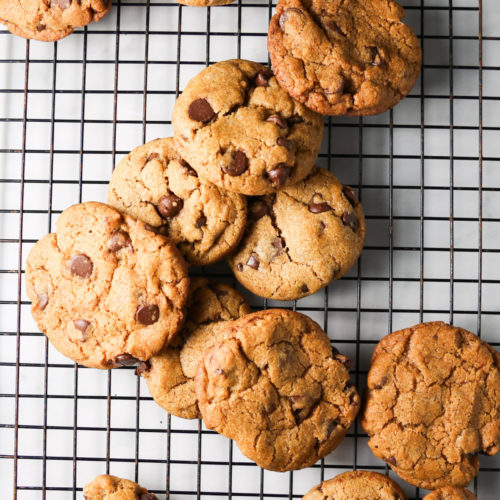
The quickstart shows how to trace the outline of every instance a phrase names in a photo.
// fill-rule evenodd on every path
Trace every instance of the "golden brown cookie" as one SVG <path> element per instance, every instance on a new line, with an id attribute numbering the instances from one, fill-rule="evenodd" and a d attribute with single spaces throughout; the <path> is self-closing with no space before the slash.
<path id="1" fill-rule="evenodd" d="M 137 370 L 145 379 L 153 399 L 168 412 L 179 417 L 192 419 L 201 417 L 196 398 L 194 378 L 199 364 L 206 350 L 214 346 L 229 322 L 250 313 L 250 307 L 239 293 L 228 285 L 204 278 L 194 278 L 191 283 L 190 296 L 188 300 L 185 324 L 173 343 L 154 356 L 145 364 L 139 365 Z"/>
<path id="2" fill-rule="evenodd" d="M 58 350 L 78 363 L 91 367 L 104 368 L 133 364 L 140 360 L 147 360 L 173 339 L 182 325 L 189 284 L 186 264 L 173 243 L 165 237 L 148 231 L 142 223 L 102 203 L 88 202 L 67 208 L 56 221 L 56 232 L 44 237 L 34 245 L 28 256 L 26 270 L 27 293 L 32 303 L 32 313 L 40 329 Z"/>
<path id="3" fill-rule="evenodd" d="M 357 470 L 343 473 L 332 479 L 323 482 L 312 489 L 303 497 L 303 500 L 406 500 L 406 495 L 400 486 L 388 477 L 372 471 Z"/>
<path id="4" fill-rule="evenodd" d="M 112 0 L 0 0 L 0 23 L 4 23 L 12 33 L 28 39 L 34 39 L 42 41 L 56 41 L 72 33 L 75 28 L 85 26 L 94 21 L 98 21 L 107 14 L 111 6 Z"/>
<path id="5" fill-rule="evenodd" d="M 220 260 L 236 247 L 245 229 L 246 217 L 246 201 L 244 196 L 222 189 L 209 182 L 200 180 L 194 170 L 178 155 L 172 138 L 154 140 L 136 148 L 119 163 L 113 173 L 108 190 L 108 203 L 122 213 L 126 213 L 148 224 L 172 239 L 188 262 L 194 265 L 208 265 Z"/>
<path id="6" fill-rule="evenodd" d="M 206 426 L 235 441 L 242 453 L 262 467 L 270 470 L 285 471 L 308 467 L 334 450 L 344 437 L 359 409 L 359 397 L 355 387 L 351 384 L 347 367 L 349 360 L 333 349 L 325 332 L 307 316 L 291 311 L 272 309 L 247 315 L 229 324 L 220 343 L 207 351 L 198 369 L 195 380 L 198 403 Z"/>
<path id="7" fill-rule="evenodd" d="M 446 486 L 430 493 L 423 498 L 423 500 L 477 500 L 477 498 L 471 491 L 461 488 L 450 486 Z"/>
<path id="8" fill-rule="evenodd" d="M 201 177 L 225 189 L 248 195 L 258 195 L 272 192 L 297 182 L 306 176 L 312 169 L 321 144 L 323 127 L 323 117 L 313 112 L 290 97 L 278 84 L 269 68 L 253 62 L 242 60 L 230 60 L 214 64 L 205 69 L 188 82 L 184 91 L 175 103 L 172 119 L 175 140 L 180 154 L 198 173 Z"/>
<path id="9" fill-rule="evenodd" d="M 386 461 L 397 474 L 411 484 L 428 490 L 450 485 L 465 487 L 476 474 L 479 467 L 477 453 L 496 454 L 500 440 L 500 353 L 468 331 L 439 322 L 429 322 L 392 333 L 381 340 L 374 350 L 368 375 L 365 407 L 361 415 L 361 424 L 370 437 L 369 445 L 375 455 Z"/>
<path id="10" fill-rule="evenodd" d="M 281 86 L 293 97 L 315 111 L 329 115 L 371 115 L 386 111 L 406 96 L 415 84 L 421 65 L 421 50 L 417 37 L 411 28 L 401 22 L 405 10 L 392 0 L 279 0 L 275 14 L 270 23 L 268 41 L 268 47 L 274 72 Z"/>
<path id="11" fill-rule="evenodd" d="M 354 265 L 361 253 L 365 236 L 365 221 L 362 208 L 350 187 L 342 185 L 334 175 L 320 167 L 315 167 L 307 178 L 272 195 L 250 199 L 247 231 L 238 249 L 227 260 L 237 279 L 252 292 L 262 297 L 279 300 L 293 300 L 312 294 L 332 281 L 341 277 Z"/>
<path id="12" fill-rule="evenodd" d="M 96 477 L 93 481 L 84 486 L 83 493 L 85 500 L 157 500 L 156 494 L 150 493 L 144 488 L 140 486 L 136 483 L 126 479 L 122 479 L 111 475 L 101 475 Z"/>
<path id="13" fill-rule="evenodd" d="M 178 0 L 179 3 L 190 6 L 204 7 L 213 6 L 226 5 L 231 3 L 235 1 L 236 0 Z"/>

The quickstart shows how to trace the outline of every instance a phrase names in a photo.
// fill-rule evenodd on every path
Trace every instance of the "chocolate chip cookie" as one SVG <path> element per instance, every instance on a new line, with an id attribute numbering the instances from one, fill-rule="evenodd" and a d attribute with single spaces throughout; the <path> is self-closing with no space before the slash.
<path id="1" fill-rule="evenodd" d="M 225 337 L 219 344 L 208 350 L 198 368 L 195 381 L 199 407 L 206 425 L 236 442 L 242 453 L 262 467 L 270 470 L 285 471 L 308 467 L 337 447 L 355 418 L 359 408 L 359 397 L 355 387 L 351 384 L 347 367 L 349 360 L 333 349 L 325 332 L 307 316 L 291 311 L 272 309 L 247 315 L 229 324 L 224 331 Z"/>
<path id="2" fill-rule="evenodd" d="M 136 148 L 118 164 L 112 175 L 108 191 L 108 203 L 120 211 L 141 220 L 172 239 L 188 262 L 194 265 L 208 265 L 222 259 L 236 247 L 245 229 L 246 217 L 246 201 L 244 196 L 222 189 L 211 183 L 200 180 L 196 172 L 178 155 L 172 137 L 152 141 Z"/>
<path id="3" fill-rule="evenodd" d="M 401 22 L 405 10 L 392 0 L 279 0 L 275 14 L 270 23 L 268 41 L 268 47 L 274 72 L 279 83 L 293 97 L 315 111 L 329 115 L 370 115 L 383 112 L 392 107 L 410 92 L 416 81 L 421 65 L 421 50 L 417 37 L 411 28 Z"/>
<path id="4" fill-rule="evenodd" d="M 34 39 L 42 41 L 56 41 L 72 33 L 75 28 L 85 26 L 94 21 L 99 21 L 107 14 L 111 6 L 111 0 L 18 0 L 14 1 L 2 0 L 0 4 L 0 21 L 14 34 L 29 39 Z"/>
<path id="5" fill-rule="evenodd" d="M 500 440 L 500 353 L 468 331 L 439 322 L 430 322 L 417 325 L 391 334 L 382 339 L 374 350 L 369 371 L 365 405 L 361 418 L 361 424 L 370 437 L 368 444 L 376 456 L 386 461 L 397 474 L 410 484 L 428 489 L 440 488 L 448 485 L 465 487 L 476 474 L 479 466 L 478 452 L 490 455 L 497 453 Z"/>
<path id="6" fill-rule="evenodd" d="M 430 493 L 423 498 L 423 500 L 477 500 L 477 497 L 470 491 L 463 488 L 459 488 L 451 486 L 446 486 Z"/>
<path id="7" fill-rule="evenodd" d="M 194 378 L 199 364 L 206 350 L 216 344 L 221 333 L 230 321 L 250 313 L 251 309 L 240 294 L 228 285 L 204 278 L 193 278 L 186 315 L 186 323 L 172 344 L 166 347 L 147 362 L 138 367 L 138 373 L 145 378 L 149 391 L 157 403 L 170 413 L 179 417 L 192 419 L 201 417 L 196 399 Z"/>
<path id="8" fill-rule="evenodd" d="M 231 60 L 217 63 L 203 70 L 188 83 L 184 91 L 175 104 L 172 119 L 175 140 L 180 154 L 198 173 L 201 177 L 225 189 L 248 195 L 256 195 L 270 193 L 297 182 L 306 176 L 312 169 L 321 144 L 323 127 L 323 117 L 313 112 L 290 97 L 279 85 L 269 68 L 253 62 L 242 60 Z"/>
<path id="9" fill-rule="evenodd" d="M 173 243 L 165 237 L 148 231 L 142 223 L 102 203 L 88 202 L 70 207 L 61 214 L 56 224 L 56 232 L 44 237 L 34 245 L 28 256 L 26 270 L 27 293 L 32 303 L 32 313 L 39 327 L 58 350 L 75 361 L 88 367 L 105 368 L 134 364 L 139 360 L 146 360 L 171 341 L 182 325 L 189 284 L 186 264 Z"/>
<path id="10" fill-rule="evenodd" d="M 272 195 L 249 199 L 248 226 L 244 237 L 236 252 L 227 259 L 236 277 L 244 286 L 257 295 L 275 300 L 293 300 L 312 294 L 345 274 L 360 256 L 365 236 L 365 221 L 361 205 L 350 187 L 342 185 L 334 175 L 320 167 L 315 167 L 307 178 Z"/>
<path id="11" fill-rule="evenodd" d="M 178 2 L 184 5 L 202 7 L 226 5 L 231 3 L 235 1 L 233 0 L 178 0 Z"/>
<path id="12" fill-rule="evenodd" d="M 303 497 L 303 500 L 406 500 L 406 495 L 400 486 L 388 477 L 372 471 L 357 470 L 343 473 L 332 479 L 323 482 L 312 489 Z"/>
<path id="13" fill-rule="evenodd" d="M 84 486 L 83 493 L 85 500 L 157 500 L 157 496 L 143 488 L 136 483 L 129 480 L 110 475 L 101 475 L 96 477 L 93 481 Z"/>

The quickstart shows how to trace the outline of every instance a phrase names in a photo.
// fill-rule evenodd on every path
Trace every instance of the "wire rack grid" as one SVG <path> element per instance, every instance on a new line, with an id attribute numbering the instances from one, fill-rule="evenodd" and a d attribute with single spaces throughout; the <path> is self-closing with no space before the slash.
<path id="1" fill-rule="evenodd" d="M 220 8 L 191 8 L 167 0 L 117 1 L 106 18 L 56 43 L 27 42 L 0 29 L 0 473 L 3 499 L 82 499 L 82 485 L 104 472 L 136 480 L 163 498 L 298 498 L 320 481 L 352 468 L 378 470 L 394 476 L 367 448 L 367 437 L 356 421 L 338 450 L 310 469 L 282 474 L 264 471 L 245 458 L 231 442 L 206 429 L 201 422 L 172 418 L 155 405 L 142 381 L 126 368 L 106 372 L 76 366 L 52 348 L 33 322 L 24 288 L 24 261 L 33 243 L 54 227 L 54 220 L 66 206 L 84 200 L 105 200 L 107 183 L 116 162 L 133 147 L 153 138 L 171 135 L 170 117 L 174 100 L 188 80 L 208 64 L 235 56 L 267 63 L 266 34 L 274 4 L 265 0 L 241 0 Z M 372 118 L 329 118 L 318 163 L 331 169 L 343 182 L 355 186 L 367 214 L 367 242 L 361 259 L 345 278 L 313 296 L 293 303 L 274 303 L 246 295 L 254 307 L 282 306 L 305 312 L 323 326 L 336 346 L 354 359 L 351 376 L 362 392 L 372 348 L 388 332 L 422 321 L 441 319 L 472 330 L 498 348 L 500 277 L 500 199 L 500 5 L 498 0 L 406 0 L 407 21 L 420 37 L 425 58 L 420 78 L 411 95 L 389 112 Z M 481 500 L 499 499 L 500 457 L 481 457 L 481 470 L 471 486 Z M 227 267 L 223 264 L 199 271 L 235 284 Z M 410 498 L 422 498 L 424 491 L 404 485 Z"/>

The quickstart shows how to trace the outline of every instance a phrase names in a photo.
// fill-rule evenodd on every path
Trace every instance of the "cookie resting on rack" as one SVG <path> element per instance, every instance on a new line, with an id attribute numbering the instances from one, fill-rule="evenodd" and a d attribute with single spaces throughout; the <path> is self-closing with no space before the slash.
<path id="1" fill-rule="evenodd" d="M 198 368 L 195 381 L 199 407 L 206 426 L 235 441 L 242 453 L 265 469 L 277 471 L 288 471 L 308 467 L 334 450 L 342 440 L 359 410 L 360 401 L 356 388 L 350 383 L 348 370 L 349 360 L 332 348 L 328 337 L 318 324 L 302 314 L 287 310 L 271 309 L 247 315 L 229 324 L 223 333 L 224 339 L 207 351 Z"/>
<path id="2" fill-rule="evenodd" d="M 404 9 L 392 0 L 279 0 L 275 14 L 270 23 L 268 41 L 268 47 L 273 69 L 280 85 L 293 97 L 315 111 L 328 115 L 370 115 L 385 112 L 408 94 L 416 82 L 421 64 L 421 50 L 418 39 L 412 29 L 400 21 L 404 16 Z"/>
<path id="3" fill-rule="evenodd" d="M 302 500 L 406 500 L 406 495 L 400 486 L 387 476 L 371 471 L 357 470 L 343 473 L 330 480 L 324 481 L 312 489 L 304 496 Z"/>
<path id="4" fill-rule="evenodd" d="M 247 230 L 237 250 L 227 260 L 237 279 L 253 293 L 266 298 L 278 300 L 294 300 L 314 293 L 335 279 L 339 279 L 355 264 L 361 253 L 365 236 L 365 221 L 361 204 L 350 187 L 342 185 L 332 173 L 320 167 L 316 167 L 305 179 L 274 194 L 249 199 Z"/>
<path id="5" fill-rule="evenodd" d="M 477 500 L 477 497 L 471 491 L 461 488 L 450 486 L 446 486 L 430 493 L 423 498 L 423 500 Z"/>
<path id="6" fill-rule="evenodd" d="M 194 378 L 199 364 L 206 350 L 214 346 L 220 339 L 221 334 L 229 322 L 250 313 L 251 309 L 240 294 L 228 285 L 210 279 L 198 277 L 192 279 L 186 314 L 186 321 L 181 331 L 170 345 L 164 348 L 147 362 L 138 366 L 137 372 L 145 378 L 150 393 L 156 402 L 171 414 L 184 418 L 201 418 L 196 397 Z"/>
<path id="7" fill-rule="evenodd" d="M 119 163 L 113 172 L 108 190 L 108 203 L 123 213 L 126 213 L 144 222 L 161 233 L 168 235 L 177 246 L 189 264 L 201 266 L 211 264 L 223 258 L 236 247 L 245 229 L 246 217 L 246 200 L 244 196 L 222 189 L 211 183 L 201 180 L 196 173 L 177 153 L 173 138 L 154 140 L 136 148 Z"/>
<path id="8" fill-rule="evenodd" d="M 477 473 L 479 466 L 478 452 L 493 456 L 497 452 L 500 439 L 500 354 L 477 336 L 463 329 L 440 322 L 429 322 L 395 332 L 383 338 L 374 350 L 368 375 L 365 405 L 360 420 L 370 439 L 368 444 L 375 455 L 388 463 L 395 473 L 412 485 L 428 489 L 436 489 L 446 486 L 466 487 Z"/>
<path id="9" fill-rule="evenodd" d="M 323 117 L 291 98 L 279 85 L 269 68 L 257 63 L 243 60 L 230 60 L 211 65 L 189 81 L 185 89 L 176 101 L 172 117 L 174 136 L 180 155 L 196 170 L 200 177 L 226 189 L 248 195 L 256 195 L 274 192 L 305 177 L 313 167 L 322 141 Z"/>
<path id="10" fill-rule="evenodd" d="M 148 231 L 142 223 L 102 203 L 88 202 L 67 208 L 56 221 L 56 232 L 44 237 L 34 245 L 27 258 L 26 273 L 27 292 L 32 304 L 32 313 L 40 329 L 60 352 L 82 365 L 103 369 L 145 361 L 171 341 L 182 325 L 189 284 L 186 264 L 173 243 L 165 237 Z"/>
<path id="11" fill-rule="evenodd" d="M 176 0 L 180 3 L 184 5 L 191 6 L 201 7 L 216 6 L 227 5 L 235 1 L 236 0 Z"/>
<path id="12" fill-rule="evenodd" d="M 158 500 L 156 495 L 150 493 L 144 488 L 132 481 L 114 476 L 110 475 L 101 475 L 96 477 L 93 481 L 84 486 L 83 493 L 85 500 Z"/>
<path id="13" fill-rule="evenodd" d="M 112 4 L 111 0 L 18 0 L 14 1 L 6 0 L 0 0 L 0 21 L 14 34 L 29 39 L 34 39 L 42 41 L 56 41 L 72 33 L 75 28 L 85 26 L 92 22 L 99 21 L 107 14 Z"/>

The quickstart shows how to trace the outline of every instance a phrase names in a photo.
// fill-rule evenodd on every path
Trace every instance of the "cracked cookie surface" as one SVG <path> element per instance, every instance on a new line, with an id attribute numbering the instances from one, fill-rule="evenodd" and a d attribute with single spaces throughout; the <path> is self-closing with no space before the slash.
<path id="1" fill-rule="evenodd" d="M 234 440 L 243 454 L 264 468 L 277 471 L 297 470 L 309 466 L 335 449 L 342 440 L 357 414 L 360 403 L 356 388 L 351 384 L 347 367 L 349 360 L 333 349 L 325 332 L 307 316 L 291 311 L 272 309 L 247 315 L 229 324 L 220 343 L 207 351 L 198 369 L 195 380 L 198 403 L 206 426 Z"/>
<path id="2" fill-rule="evenodd" d="M 110 475 L 99 475 L 91 482 L 84 486 L 83 493 L 85 500 L 157 500 L 156 494 L 150 493 L 144 488 L 132 481 L 114 476 Z"/>
<path id="3" fill-rule="evenodd" d="M 146 223 L 169 236 L 189 263 L 195 265 L 208 265 L 220 260 L 236 247 L 244 231 L 246 220 L 246 201 L 243 196 L 220 188 L 209 182 L 201 180 L 196 173 L 177 153 L 173 138 L 154 140 L 136 148 L 117 165 L 111 178 L 108 191 L 108 203 L 123 213 L 126 213 Z"/>
<path id="4" fill-rule="evenodd" d="M 0 23 L 4 23 L 12 33 L 25 38 L 43 41 L 56 41 L 72 33 L 74 28 L 88 25 L 91 21 L 98 21 L 107 14 L 111 6 L 111 0 L 16 0 L 0 0 Z"/>
<path id="5" fill-rule="evenodd" d="M 204 278 L 192 278 L 186 313 L 186 321 L 182 329 L 172 343 L 150 359 L 148 364 L 137 369 L 145 379 L 153 399 L 168 412 L 181 418 L 201 418 L 196 397 L 194 380 L 197 368 L 206 350 L 214 346 L 218 341 L 222 332 L 229 322 L 250 313 L 250 307 L 239 293 L 228 285 Z"/>
<path id="6" fill-rule="evenodd" d="M 446 486 L 430 493 L 423 498 L 423 500 L 477 500 L 477 498 L 471 491 L 461 488 L 450 486 Z"/>
<path id="7" fill-rule="evenodd" d="M 411 28 L 401 22 L 405 10 L 392 0 L 279 0 L 275 14 L 270 23 L 268 41 L 268 47 L 273 69 L 280 84 L 293 97 L 315 111 L 328 115 L 368 115 L 382 113 L 393 106 L 409 93 L 416 81 L 421 65 L 421 50 L 417 37 Z"/>
<path id="8" fill-rule="evenodd" d="M 256 195 L 270 193 L 297 182 L 306 176 L 312 169 L 321 144 L 324 118 L 291 98 L 279 85 L 269 69 L 257 63 L 243 60 L 229 60 L 209 66 L 188 82 L 184 91 L 175 103 L 172 119 L 175 140 L 180 154 L 202 177 L 225 189 L 248 195 Z"/>
<path id="9" fill-rule="evenodd" d="M 237 279 L 252 292 L 262 297 L 279 300 L 293 300 L 312 294 L 345 274 L 356 262 L 362 250 L 365 236 L 365 222 L 361 204 L 356 198 L 351 188 L 342 185 L 332 173 L 320 167 L 315 167 L 308 177 L 294 185 L 285 188 L 275 194 L 249 199 L 247 230 L 236 252 L 227 259 Z"/>
<path id="10" fill-rule="evenodd" d="M 323 482 L 312 489 L 303 497 L 303 500 L 406 500 L 406 495 L 400 486 L 388 477 L 378 473 L 370 471 L 357 470 L 343 473 L 332 479 Z"/>
<path id="11" fill-rule="evenodd" d="M 58 218 L 55 231 L 40 239 L 29 252 L 26 268 L 27 293 L 32 303 L 32 314 L 40 329 L 60 352 L 85 366 L 105 369 L 146 360 L 171 341 L 182 325 L 189 284 L 186 264 L 173 243 L 165 237 L 148 231 L 142 223 L 102 203 L 88 202 L 67 208 Z"/>
<path id="12" fill-rule="evenodd" d="M 410 484 L 428 489 L 434 489 L 449 485 L 465 487 L 478 472 L 479 462 L 476 453 L 496 454 L 500 440 L 500 354 L 486 343 L 468 331 L 439 322 L 421 324 L 390 334 L 382 339 L 374 350 L 369 371 L 365 405 L 361 417 L 361 424 L 370 437 L 368 444 L 376 456 L 386 461 L 397 474 Z"/>

